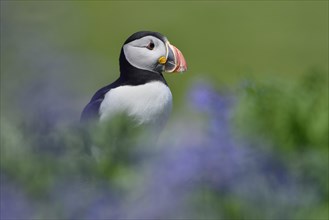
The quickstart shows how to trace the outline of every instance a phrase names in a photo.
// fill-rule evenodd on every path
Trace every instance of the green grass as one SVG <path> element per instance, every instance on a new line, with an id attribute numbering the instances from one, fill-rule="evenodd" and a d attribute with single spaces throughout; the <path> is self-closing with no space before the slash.
<path id="1" fill-rule="evenodd" d="M 246 77 L 257 79 L 276 78 L 287 80 L 296 80 L 311 68 L 315 67 L 325 72 L 328 72 L 328 2 L 324 1 L 248 1 L 244 2 L 210 1 L 203 2 L 193 1 L 158 1 L 154 2 L 144 1 L 93 1 L 46 2 L 34 1 L 1 2 L 2 43 L 1 56 L 3 60 L 1 68 L 2 82 L 7 82 L 0 87 L 8 92 L 19 88 L 22 84 L 29 83 L 26 79 L 30 77 L 39 78 L 51 70 L 40 67 L 44 63 L 51 65 L 53 74 L 66 78 L 63 84 L 71 87 L 80 94 L 78 104 L 83 105 L 96 89 L 113 81 L 118 75 L 118 59 L 121 46 L 127 37 L 136 31 L 143 30 L 154 30 L 162 33 L 184 53 L 190 70 L 184 75 L 166 75 L 174 94 L 176 107 L 180 105 L 188 85 L 195 79 L 207 79 L 213 82 L 216 87 L 235 84 Z M 62 63 L 60 68 L 55 64 L 64 56 L 67 62 Z M 35 57 L 34 63 L 27 61 L 25 56 Z"/>

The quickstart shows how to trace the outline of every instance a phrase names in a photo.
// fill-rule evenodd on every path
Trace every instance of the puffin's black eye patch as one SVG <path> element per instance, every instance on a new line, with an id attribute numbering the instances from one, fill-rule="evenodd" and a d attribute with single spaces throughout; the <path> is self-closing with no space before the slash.
<path id="1" fill-rule="evenodd" d="M 154 49 L 155 45 L 153 42 L 150 42 L 146 47 L 147 49 L 152 50 Z"/>

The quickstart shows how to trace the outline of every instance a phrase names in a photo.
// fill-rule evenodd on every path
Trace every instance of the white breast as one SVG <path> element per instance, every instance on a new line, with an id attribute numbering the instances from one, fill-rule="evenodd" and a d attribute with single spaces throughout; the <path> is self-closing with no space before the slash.
<path id="1" fill-rule="evenodd" d="M 124 113 L 136 120 L 138 124 L 158 123 L 160 124 L 164 123 L 167 119 L 171 111 L 172 105 L 172 95 L 170 89 L 166 85 L 161 82 L 154 81 L 143 85 L 133 86 L 121 86 L 110 90 L 105 96 L 103 101 L 100 106 L 100 120 L 102 121 L 107 120 L 119 113 Z"/>

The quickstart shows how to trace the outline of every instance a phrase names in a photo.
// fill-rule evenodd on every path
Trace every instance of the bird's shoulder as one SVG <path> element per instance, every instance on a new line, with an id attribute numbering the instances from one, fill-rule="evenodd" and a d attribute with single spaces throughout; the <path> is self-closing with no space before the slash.
<path id="1" fill-rule="evenodd" d="M 99 116 L 99 109 L 102 102 L 103 101 L 106 94 L 108 92 L 112 89 L 117 88 L 119 85 L 120 87 L 120 79 L 119 79 L 114 82 L 110 84 L 105 86 L 98 90 L 96 92 L 92 97 L 88 104 L 87 104 L 82 112 L 81 117 L 81 121 L 83 121 L 98 118 Z"/>

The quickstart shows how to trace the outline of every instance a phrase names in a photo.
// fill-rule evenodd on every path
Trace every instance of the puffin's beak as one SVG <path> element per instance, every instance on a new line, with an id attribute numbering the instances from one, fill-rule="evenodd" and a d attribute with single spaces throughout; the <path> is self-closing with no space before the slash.
<path id="1" fill-rule="evenodd" d="M 169 43 L 167 43 L 167 53 L 168 53 L 166 61 L 164 70 L 167 72 L 171 73 L 174 72 L 183 72 L 187 70 L 187 64 L 185 59 L 181 51 L 174 46 Z"/>

